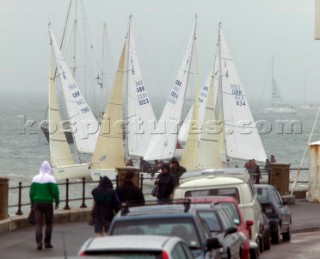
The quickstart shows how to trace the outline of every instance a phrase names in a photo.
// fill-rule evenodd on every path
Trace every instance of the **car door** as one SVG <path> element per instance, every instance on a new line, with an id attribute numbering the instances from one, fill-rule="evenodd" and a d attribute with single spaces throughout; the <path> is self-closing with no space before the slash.
<path id="1" fill-rule="evenodd" d="M 273 194 L 279 209 L 279 218 L 281 219 L 282 225 L 282 231 L 286 231 L 291 221 L 291 214 L 289 209 L 288 206 L 283 203 L 283 200 L 281 196 L 275 187 L 272 187 Z"/>
<path id="2" fill-rule="evenodd" d="M 235 233 L 229 234 L 224 237 L 224 241 L 228 243 L 231 255 L 231 258 L 238 258 L 238 256 L 240 253 L 241 242 L 241 238 L 239 232 L 237 232 Z M 217 213 L 220 220 L 223 226 L 224 230 L 225 231 L 230 228 L 232 227 L 236 227 L 231 219 L 228 215 L 224 210 L 218 210 Z"/>

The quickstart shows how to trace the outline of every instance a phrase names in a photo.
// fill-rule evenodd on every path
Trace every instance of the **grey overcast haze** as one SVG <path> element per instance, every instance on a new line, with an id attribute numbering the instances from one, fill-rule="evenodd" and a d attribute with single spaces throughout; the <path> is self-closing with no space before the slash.
<path id="1" fill-rule="evenodd" d="M 320 41 L 314 40 L 315 0 L 82 0 L 89 29 L 91 41 L 98 57 L 101 47 L 103 22 L 107 24 L 108 44 L 108 56 L 115 71 L 128 26 L 128 18 L 131 13 L 136 44 L 139 54 L 141 70 L 152 102 L 159 96 L 165 99 L 171 88 L 187 45 L 195 14 L 197 15 L 197 45 L 199 68 L 199 81 L 201 85 L 208 75 L 216 50 L 218 24 L 221 20 L 229 47 L 232 53 L 250 103 L 267 102 L 270 95 L 271 73 L 271 61 L 273 56 L 275 61 L 274 72 L 280 90 L 286 102 L 293 103 L 302 103 L 304 98 L 311 103 L 320 103 Z M 70 0 L 0 0 L 0 92 L 3 99 L 6 94 L 32 94 L 46 98 L 48 82 L 49 59 L 51 52 L 48 31 L 49 21 L 60 43 Z"/>

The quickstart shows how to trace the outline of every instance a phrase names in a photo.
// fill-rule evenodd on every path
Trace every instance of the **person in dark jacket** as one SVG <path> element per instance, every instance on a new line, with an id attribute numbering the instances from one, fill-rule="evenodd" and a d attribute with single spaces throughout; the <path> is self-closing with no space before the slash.
<path id="1" fill-rule="evenodd" d="M 186 168 L 185 168 L 179 164 L 178 160 L 174 157 L 173 157 L 170 162 L 171 165 L 170 170 L 170 174 L 174 177 L 176 185 L 179 185 L 179 180 L 181 176 L 185 171 L 186 173 Z"/>
<path id="2" fill-rule="evenodd" d="M 98 186 L 92 190 L 92 194 L 94 201 L 94 205 L 92 213 L 95 233 L 96 233 L 96 236 L 102 236 L 109 230 L 110 223 L 113 218 L 115 213 L 119 210 L 120 206 L 120 202 L 117 193 L 113 189 L 112 183 L 108 177 L 105 176 L 101 178 Z"/>
<path id="3" fill-rule="evenodd" d="M 169 201 L 171 200 L 173 196 L 173 192 L 175 185 L 175 180 L 174 178 L 169 172 L 170 169 L 168 164 L 163 164 L 161 167 L 161 172 L 157 178 L 155 182 L 156 185 L 157 183 L 159 187 L 158 188 L 157 198 L 160 203 Z"/>
<path id="4" fill-rule="evenodd" d="M 126 171 L 125 179 L 122 185 L 117 188 L 116 191 L 118 195 L 121 202 L 127 203 L 130 205 L 144 205 L 145 201 L 143 193 L 140 188 L 135 185 L 132 180 L 133 180 L 134 176 L 134 172 L 130 171 Z"/>

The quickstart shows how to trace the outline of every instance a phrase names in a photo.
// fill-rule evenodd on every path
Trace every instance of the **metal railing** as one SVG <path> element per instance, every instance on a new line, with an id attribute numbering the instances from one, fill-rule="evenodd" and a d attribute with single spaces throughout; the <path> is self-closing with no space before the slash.
<path id="1" fill-rule="evenodd" d="M 88 206 L 87 201 L 93 200 L 91 193 L 92 189 L 96 187 L 99 181 L 88 181 L 84 178 L 81 180 L 75 181 L 71 181 L 67 178 L 65 182 L 58 182 L 60 197 L 65 197 L 62 199 L 60 199 L 60 203 L 64 203 L 65 204 L 63 208 L 65 210 L 71 210 L 70 203 L 73 203 L 74 206 L 76 201 L 81 201 L 80 208 L 87 208 Z M 27 206 L 31 206 L 29 198 L 29 192 L 31 185 L 24 185 L 20 181 L 17 187 L 9 187 L 9 196 L 11 196 L 11 200 L 16 199 L 17 203 L 9 204 L 7 208 L 13 208 L 17 207 L 16 215 L 23 215 L 22 207 Z M 150 178 L 144 177 L 141 174 L 139 180 L 141 190 L 143 191 L 143 181 Z M 116 175 L 116 179 L 111 182 L 117 187 L 119 183 L 118 177 Z M 74 191 L 70 190 L 71 186 L 75 186 Z M 15 193 L 18 195 L 10 195 Z"/>

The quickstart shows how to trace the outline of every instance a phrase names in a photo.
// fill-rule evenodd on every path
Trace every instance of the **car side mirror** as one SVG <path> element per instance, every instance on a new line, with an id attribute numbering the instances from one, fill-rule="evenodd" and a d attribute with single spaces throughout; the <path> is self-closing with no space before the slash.
<path id="1" fill-rule="evenodd" d="M 225 232 L 225 236 L 229 235 L 230 234 L 236 233 L 238 231 L 236 227 L 232 227 L 228 228 Z"/>
<path id="2" fill-rule="evenodd" d="M 218 249 L 222 247 L 222 245 L 219 240 L 218 238 L 214 237 L 212 238 L 207 239 L 207 250 L 209 250 Z"/>
<path id="3" fill-rule="evenodd" d="M 254 224 L 253 220 L 246 220 L 246 227 L 250 227 Z"/>

